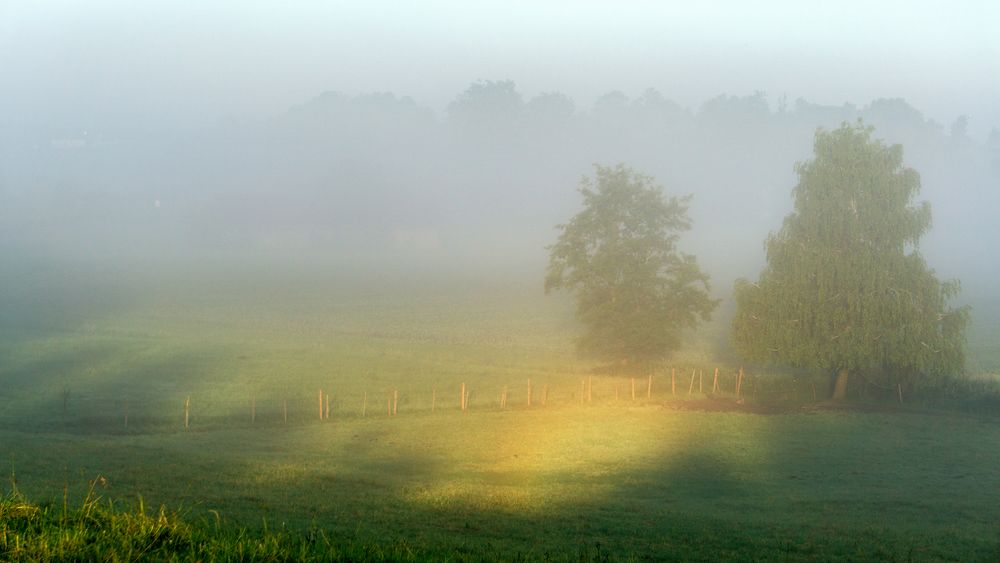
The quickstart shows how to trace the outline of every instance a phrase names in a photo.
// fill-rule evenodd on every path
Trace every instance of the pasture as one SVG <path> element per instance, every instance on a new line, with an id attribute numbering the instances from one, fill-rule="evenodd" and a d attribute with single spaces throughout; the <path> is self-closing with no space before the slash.
<path id="1" fill-rule="evenodd" d="M 749 374 L 764 387 L 758 400 L 784 401 L 774 414 L 755 414 L 737 407 L 719 412 L 698 410 L 705 398 L 690 378 L 690 369 L 705 370 L 704 388 L 718 366 L 725 386 L 715 404 L 733 405 L 730 376 L 738 367 L 725 351 L 725 322 L 707 325 L 674 360 L 679 390 L 672 394 L 666 369 L 656 374 L 649 398 L 643 381 L 633 401 L 628 378 L 596 373 L 572 351 L 572 304 L 562 297 L 542 297 L 538 288 L 505 285 L 402 292 L 367 285 L 341 290 L 201 283 L 160 288 L 147 295 L 123 289 L 43 301 L 29 290 L 7 303 L 0 353 L 0 459 L 10 468 L 7 486 L 54 514 L 83 505 L 89 496 L 123 513 L 165 505 L 205 536 L 238 543 L 268 537 L 297 538 L 286 551 L 256 552 L 261 558 L 331 557 L 383 559 L 650 559 L 988 560 L 1000 557 L 1000 423 L 960 413 L 822 411 L 797 407 L 809 398 L 809 384 Z M 15 556 L 12 537 L 29 536 L 8 519 L 0 536 L 0 555 Z M 174 556 L 235 558 L 240 551 L 187 546 Z M 461 384 L 469 390 L 469 409 L 460 411 Z M 190 397 L 189 428 L 184 428 L 184 402 Z M 534 403 L 527 407 L 528 379 Z"/>

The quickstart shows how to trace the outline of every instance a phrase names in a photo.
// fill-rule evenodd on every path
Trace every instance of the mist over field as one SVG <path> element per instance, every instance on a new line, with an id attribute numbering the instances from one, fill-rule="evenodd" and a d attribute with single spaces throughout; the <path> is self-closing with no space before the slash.
<path id="1" fill-rule="evenodd" d="M 557 224 L 578 208 L 578 178 L 592 173 L 591 165 L 625 162 L 656 178 L 669 194 L 694 194 L 691 210 L 694 226 L 685 244 L 723 279 L 752 272 L 762 261 L 762 241 L 790 209 L 793 164 L 810 156 L 814 129 L 862 119 L 889 143 L 903 143 L 907 164 L 922 173 L 922 197 L 932 203 L 936 227 L 926 241 L 927 257 L 950 273 L 987 277 L 993 266 L 970 251 L 991 249 L 998 238 L 990 213 L 997 199 L 997 141 L 980 142 L 930 121 L 903 99 L 877 99 L 863 106 L 820 106 L 801 100 L 773 112 L 764 94 L 713 97 L 694 110 L 680 107 L 655 89 L 630 97 L 615 90 L 583 109 L 558 92 L 523 97 L 512 82 L 475 82 L 457 95 L 444 116 L 391 93 L 350 96 L 329 91 L 266 120 L 218 124 L 172 134 L 110 138 L 97 129 L 56 136 L 40 131 L 7 135 L 4 147 L 4 243 L 11 252 L 22 250 L 43 256 L 157 264 L 219 257 L 248 260 L 278 258 L 301 264 L 316 263 L 360 268 L 393 265 L 475 271 L 477 266 L 538 269 Z"/>
<path id="2" fill-rule="evenodd" d="M 865 19 L 853 19 L 851 5 L 810 16 L 787 6 L 774 23 L 752 8 L 727 5 L 688 11 L 637 3 L 619 8 L 544 3 L 535 8 L 430 4 L 425 12 L 386 4 L 366 9 L 307 4 L 282 10 L 241 5 L 239 18 L 228 18 L 224 3 L 198 11 L 158 1 L 141 8 L 103 1 L 84 8 L 68 2 L 13 3 L 0 7 L 4 101 L 0 106 L 0 207 L 5 270 L 22 273 L 28 262 L 181 272 L 240 264 L 273 268 L 411 273 L 429 276 L 539 276 L 556 225 L 578 209 L 577 182 L 595 164 L 625 163 L 656 178 L 670 194 L 695 194 L 689 211 L 695 225 L 683 243 L 713 275 L 716 291 L 726 294 L 734 277 L 756 274 L 763 260 L 762 241 L 790 209 L 794 163 L 810 156 L 815 129 L 861 118 L 889 143 L 903 143 L 907 164 L 922 173 L 924 198 L 933 204 L 935 227 L 923 244 L 928 260 L 946 277 L 961 277 L 969 288 L 987 287 L 998 272 L 992 256 L 1000 237 L 990 211 L 997 208 L 1000 140 L 995 40 L 987 38 L 988 3 L 969 3 L 909 39 L 901 28 L 934 20 L 935 10 L 886 7 Z M 823 20 L 856 24 L 851 40 L 834 36 Z M 783 43 L 769 34 L 772 26 L 793 23 Z M 655 21 L 668 30 L 692 26 L 699 33 L 659 33 Z M 873 33 L 879 22 L 898 22 L 880 35 Z M 627 28 L 631 40 L 610 45 Z"/>
<path id="3" fill-rule="evenodd" d="M 763 241 L 790 210 L 795 163 L 811 157 L 814 131 L 861 119 L 887 142 L 903 144 L 906 164 L 921 173 L 923 198 L 931 203 L 935 225 L 920 245 L 929 263 L 945 278 L 960 278 L 967 291 L 957 300 L 995 311 L 989 292 L 1000 268 L 990 257 L 1000 252 L 1000 225 L 993 216 L 1000 203 L 1000 133 L 983 140 L 970 137 L 965 114 L 946 126 L 935 122 L 900 96 L 832 106 L 756 93 L 712 96 L 693 107 L 683 107 L 655 88 L 626 93 L 613 89 L 595 100 L 578 102 L 560 92 L 523 93 L 511 79 L 472 81 L 438 112 L 402 93 L 347 94 L 331 90 L 259 118 L 211 120 L 198 127 L 152 129 L 125 133 L 95 122 L 92 127 L 4 127 L 0 224 L 7 300 L 19 300 L 18 286 L 35 293 L 60 278 L 163 284 L 181 280 L 231 275 L 236 285 L 260 276 L 294 282 L 320 278 L 345 281 L 370 278 L 439 284 L 515 281 L 539 286 L 556 227 L 579 209 L 579 178 L 593 173 L 593 164 L 625 163 L 655 178 L 670 195 L 693 194 L 689 210 L 694 227 L 682 237 L 681 250 L 694 254 L 712 277 L 713 293 L 726 298 L 736 277 L 754 277 L 764 263 Z"/>
<path id="4" fill-rule="evenodd" d="M 688 10 L 637 3 L 613 9 L 595 4 L 467 8 L 444 2 L 426 8 L 305 4 L 283 9 L 223 4 L 197 11 L 165 1 L 138 8 L 107 0 L 84 8 L 71 2 L 5 3 L 0 14 L 0 251 L 0 325 L 19 337 L 28 329 L 70 330 L 152 308 L 210 307 L 222 302 L 251 310 L 292 300 L 474 295 L 486 303 L 503 295 L 541 296 L 548 251 L 563 224 L 581 208 L 580 181 L 601 166 L 625 165 L 654 178 L 668 196 L 691 195 L 688 212 L 693 227 L 680 235 L 679 250 L 696 256 L 722 306 L 713 315 L 714 354 L 735 358 L 727 336 L 734 279 L 756 277 L 765 264 L 764 242 L 791 210 L 796 163 L 812 158 L 815 132 L 862 120 L 885 143 L 903 145 L 905 165 L 918 171 L 934 222 L 918 248 L 941 279 L 960 279 L 963 289 L 952 304 L 972 306 L 968 371 L 976 375 L 1000 370 L 996 339 L 1000 305 L 993 286 L 1000 275 L 1000 229 L 1000 119 L 996 73 L 1000 47 L 986 23 L 996 8 L 972 1 L 944 18 L 932 7 L 885 6 L 857 20 L 858 3 L 815 12 L 784 5 L 777 16 L 726 3 Z M 847 37 L 833 31 L 835 22 L 855 30 Z"/>
<path id="5" fill-rule="evenodd" d="M 1000 365 L 1000 33 L 1000 4 L 986 1 L 793 3 L 598 1 L 482 2 L 237 2 L 0 0 L 0 463 L 11 465 L 10 486 L 0 484 L 0 560 L 137 558 L 373 560 L 510 559 L 997 560 L 1000 489 L 996 472 Z M 884 277 L 857 266 L 858 296 L 811 277 L 824 307 L 864 309 L 863 323 L 838 319 L 834 335 L 801 329 L 801 311 L 773 323 L 790 342 L 823 340 L 880 352 L 863 368 L 812 369 L 808 364 L 756 364 L 738 353 L 739 308 L 764 294 L 765 242 L 792 214 L 798 163 L 819 160 L 817 139 L 866 139 L 860 121 L 887 145 L 902 145 L 903 164 L 921 176 L 916 206 L 880 200 L 899 222 L 854 247 L 900 265 Z M 573 252 L 595 240 L 561 228 L 584 208 L 581 180 L 608 177 L 650 196 L 633 172 L 653 178 L 668 198 L 690 196 L 686 210 L 664 205 L 661 239 L 636 254 L 654 265 L 653 284 L 580 300 Z M 624 353 L 601 364 L 578 347 L 583 327 L 609 311 L 626 314 L 590 340 L 614 352 L 618 334 L 663 345 L 642 364 Z M 929 202 L 933 222 L 916 247 L 934 273 L 904 254 L 922 223 L 919 201 Z M 911 176 L 881 161 L 886 185 L 903 195 Z M 844 170 L 833 163 L 812 178 L 815 191 Z M 147 520 L 145 505 L 193 509 Z M 777 292 L 751 305 L 806 304 Z M 741 337 L 750 343 L 759 319 L 747 308 Z M 862 158 L 893 159 L 877 145 L 861 143 Z M 134 521 L 151 528 L 152 540 L 136 539 Z M 689 217 L 692 228 L 679 233 L 675 255 L 670 236 Z M 785 246 L 788 257 L 816 230 Z M 950 279 L 961 280 L 961 292 L 947 298 Z M 759 357 L 779 357 L 767 340 Z"/>

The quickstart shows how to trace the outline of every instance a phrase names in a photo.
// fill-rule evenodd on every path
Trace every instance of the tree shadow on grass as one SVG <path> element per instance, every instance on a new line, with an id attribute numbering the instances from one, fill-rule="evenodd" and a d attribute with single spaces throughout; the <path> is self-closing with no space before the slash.
<path id="1" fill-rule="evenodd" d="M 48 351 L 29 362 L 5 369 L 3 376 L 14 382 L 0 398 L 0 427 L 14 430 L 83 433 L 162 432 L 170 429 L 183 430 L 183 398 L 199 383 L 188 374 L 203 372 L 227 358 L 224 351 L 206 347 L 178 352 L 123 349 L 119 344 L 101 342 L 74 345 L 70 348 Z M 125 424 L 126 413 L 129 418 L 127 428 Z"/>
<path id="2" fill-rule="evenodd" d="M 349 422 L 176 435 L 144 441 L 144 451 L 111 443 L 101 451 L 115 495 L 129 489 L 155 503 L 189 506 L 196 522 L 216 509 L 229 527 L 285 527 L 297 534 L 320 529 L 330 541 L 379 546 L 404 544 L 419 558 L 515 559 L 766 560 L 987 560 L 997 555 L 996 497 L 1000 479 L 982 457 L 995 451 L 982 445 L 1000 437 L 997 426 L 976 426 L 976 421 L 833 413 L 762 416 L 746 414 L 654 412 L 634 418 L 644 423 L 643 431 L 624 434 L 628 439 L 653 432 L 652 449 L 617 447 L 608 455 L 608 435 L 570 431 L 556 462 L 546 464 L 553 442 L 542 439 L 540 450 L 520 436 L 511 448 L 498 442 L 523 426 L 518 420 L 551 423 L 542 433 L 558 432 L 551 424 L 567 420 L 562 414 L 482 413 L 371 419 Z M 619 412 L 590 410 L 581 415 L 609 425 L 619 423 Z M 489 417 L 485 426 L 469 416 Z M 472 441 L 490 442 L 482 450 Z M 76 455 L 87 455 L 85 443 Z M 515 427 L 490 427 L 514 422 Z"/>
<path id="3" fill-rule="evenodd" d="M 476 547 L 535 558 L 560 558 L 573 553 L 584 559 L 600 559 L 607 556 L 659 560 L 779 559 L 804 560 L 986 560 L 1000 553 L 995 519 L 998 511 L 989 499 L 978 499 L 983 485 L 997 480 L 981 462 L 960 480 L 946 473 L 946 459 L 928 460 L 926 447 L 917 440 L 927 432 L 922 421 L 898 420 L 888 416 L 783 415 L 762 426 L 751 436 L 736 431 L 737 437 L 688 443 L 683 450 L 661 451 L 613 472 L 596 474 L 556 473 L 545 478 L 577 483 L 576 494 L 560 499 L 526 498 L 496 483 L 516 485 L 517 475 L 506 481 L 486 475 L 475 477 L 494 494 L 453 496 L 435 504 L 420 496 L 397 494 L 381 532 L 398 529 L 389 536 L 416 542 L 430 550 Z M 965 446 L 956 446 L 950 453 L 974 465 L 975 454 L 964 450 Z M 424 460 L 427 478 L 433 478 L 440 465 Z M 943 488 L 940 494 L 927 494 L 930 487 Z M 418 449 L 407 455 L 424 456 Z M 375 541 L 377 533 L 364 539 Z"/>

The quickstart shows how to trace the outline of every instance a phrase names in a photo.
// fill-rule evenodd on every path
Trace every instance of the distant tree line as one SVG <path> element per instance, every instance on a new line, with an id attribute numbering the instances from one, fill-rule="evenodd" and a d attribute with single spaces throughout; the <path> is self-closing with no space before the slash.
<path id="1" fill-rule="evenodd" d="M 115 133 L 95 124 L 86 146 L 71 150 L 50 144 L 48 138 L 18 140 L 5 131 L 2 165 L 9 204 L 0 210 L 0 234 L 6 242 L 22 244 L 36 232 L 28 219 L 40 211 L 59 220 L 47 228 L 62 241 L 122 246 L 116 233 L 126 227 L 133 233 L 131 253 L 164 255 L 197 244 L 199 251 L 249 255 L 289 252 L 356 260 L 358 267 L 380 256 L 394 265 L 409 261 L 443 268 L 484 257 L 483 248 L 501 248 L 510 266 L 530 255 L 536 270 L 545 258 L 541 249 L 552 239 L 551 226 L 571 213 L 576 203 L 571 187 L 592 164 L 625 162 L 671 186 L 697 195 L 686 211 L 698 227 L 684 237 L 717 279 L 727 281 L 756 271 L 762 259 L 760 241 L 788 210 L 786 187 L 795 180 L 788 163 L 806 159 L 816 127 L 834 128 L 862 117 L 886 142 L 906 145 L 909 163 L 922 171 L 924 195 L 932 202 L 940 220 L 960 216 L 978 228 L 985 243 L 1000 253 L 1000 225 L 988 211 L 1000 207 L 1000 133 L 985 142 L 968 137 L 976 115 L 943 125 L 929 120 L 903 99 L 878 99 L 864 105 L 824 105 L 756 92 L 745 95 L 719 95 L 689 108 L 672 101 L 668 91 L 609 92 L 593 100 L 575 100 L 559 91 L 525 95 L 508 79 L 471 82 L 440 110 L 433 110 L 402 94 L 325 92 L 269 119 L 230 119 L 192 131 Z M 957 238 L 960 233 L 937 229 L 933 239 Z M 37 182 L 35 170 L 46 170 L 46 182 Z"/>
<path id="2" fill-rule="evenodd" d="M 318 168 L 324 195 L 362 189 L 364 195 L 349 193 L 353 212 L 342 219 L 368 225 L 384 223 L 415 209 L 439 228 L 465 234 L 471 226 L 502 231 L 514 216 L 525 228 L 526 247 L 547 239 L 546 227 L 573 208 L 561 187 L 575 183 L 580 171 L 596 163 L 624 162 L 699 196 L 690 210 L 692 218 L 730 237 L 737 231 L 766 233 L 787 207 L 784 187 L 793 179 L 788 163 L 806 159 L 815 130 L 861 119 L 889 143 L 906 145 L 909 159 L 925 173 L 924 194 L 933 201 L 948 197 L 949 209 L 966 204 L 970 213 L 982 213 L 984 200 L 1000 203 L 1000 157 L 993 144 L 971 141 L 967 133 L 970 118 L 961 115 L 949 127 L 930 120 L 903 99 L 877 99 L 864 106 L 815 104 L 805 100 L 770 100 L 762 91 L 743 96 L 719 95 L 693 108 L 685 108 L 652 88 L 633 96 L 613 90 L 583 107 L 561 92 L 544 92 L 526 98 L 509 79 L 472 83 L 438 114 L 407 97 L 390 94 L 345 95 L 329 92 L 297 107 L 257 132 L 260 139 L 279 140 L 277 151 L 292 152 L 290 176 L 304 175 L 299 184 L 314 184 Z M 733 265 L 732 277 L 747 273 L 743 265 Z M 378 200 L 379 205 L 364 206 L 368 200 Z M 326 197 L 319 195 L 320 209 Z"/>

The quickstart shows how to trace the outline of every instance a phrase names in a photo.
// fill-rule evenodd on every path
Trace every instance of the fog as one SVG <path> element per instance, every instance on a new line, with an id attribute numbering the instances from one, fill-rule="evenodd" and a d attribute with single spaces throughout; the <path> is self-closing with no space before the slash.
<path id="1" fill-rule="evenodd" d="M 656 178 L 669 194 L 695 194 L 689 211 L 695 225 L 680 243 L 712 274 L 714 293 L 727 297 L 736 276 L 755 276 L 763 264 L 763 241 L 790 210 L 795 162 L 811 157 L 814 130 L 861 118 L 888 142 L 904 144 L 906 163 L 922 174 L 924 199 L 931 201 L 935 224 L 921 248 L 941 276 L 962 278 L 968 296 L 986 296 L 999 272 L 1000 232 L 994 213 L 1000 206 L 1000 42 L 993 28 L 1000 15 L 995 2 L 842 4 L 821 9 L 777 1 L 751 6 L 721 1 L 690 9 L 650 2 L 431 3 L 244 3 L 7 1 L 0 6 L 0 267 L 8 293 L 58 272 L 101 272 L 108 277 L 151 274 L 175 280 L 213 272 L 373 275 L 415 279 L 516 279 L 538 284 L 556 228 L 579 208 L 578 181 L 596 165 L 622 162 Z"/>

